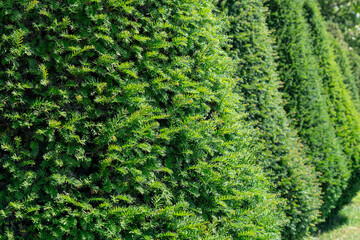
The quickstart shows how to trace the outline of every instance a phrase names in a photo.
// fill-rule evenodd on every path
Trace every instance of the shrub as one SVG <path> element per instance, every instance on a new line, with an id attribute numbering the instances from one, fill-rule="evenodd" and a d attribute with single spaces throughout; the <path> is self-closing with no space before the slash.
<path id="1" fill-rule="evenodd" d="M 237 97 L 232 91 L 237 82 L 233 77 L 233 62 L 222 50 L 227 42 L 222 19 L 213 14 L 214 7 L 210 1 L 160 0 L 121 1 L 107 0 L 21 1 L 8 0 L 0 2 L 0 130 L 1 136 L 0 163 L 0 230 L 4 238 L 29 239 L 269 239 L 279 239 L 279 227 L 283 222 L 282 213 L 278 210 L 280 202 L 268 189 L 270 184 L 260 168 L 254 162 L 251 142 L 253 138 L 248 132 L 247 123 L 242 119 Z"/>
<path id="2" fill-rule="evenodd" d="M 308 148 L 307 155 L 320 175 L 319 179 L 321 183 L 323 202 L 321 207 L 322 219 L 327 217 L 336 204 L 346 186 L 346 183 L 350 176 L 349 162 L 343 152 L 342 143 L 337 137 L 335 125 L 331 118 L 331 112 L 334 109 L 329 104 L 326 89 L 328 87 L 323 80 L 321 65 L 316 55 L 316 44 L 312 39 L 310 32 L 310 27 L 305 20 L 303 9 L 303 1 L 294 1 L 272 0 L 268 2 L 271 14 L 268 20 L 270 26 L 275 32 L 279 55 L 278 66 L 280 78 L 284 83 L 283 91 L 286 98 L 286 104 L 285 108 L 289 117 L 295 119 L 294 126 L 299 132 L 301 138 Z"/>
<path id="3" fill-rule="evenodd" d="M 360 94 L 358 86 L 357 81 L 356 69 L 353 68 L 353 62 L 357 60 L 353 60 L 353 52 L 348 45 L 344 40 L 344 36 L 336 24 L 329 22 L 326 24 L 328 27 L 328 31 L 332 34 L 328 37 L 331 39 L 331 46 L 334 51 L 336 64 L 340 67 L 341 73 L 343 77 L 343 81 L 346 87 L 349 92 L 353 102 L 358 112 L 360 109 L 360 98 L 359 94 Z"/>
<path id="4" fill-rule="evenodd" d="M 282 233 L 284 239 L 302 239 L 317 222 L 320 205 L 319 188 L 314 169 L 310 165 L 309 159 L 305 156 L 302 145 L 294 132 L 289 127 L 289 122 L 283 108 L 282 95 L 278 90 L 280 82 L 276 72 L 275 57 L 272 47 L 273 43 L 269 35 L 269 31 L 266 25 L 266 19 L 267 13 L 262 0 L 246 0 L 234 1 L 230 0 L 218 3 L 220 8 L 226 11 L 230 18 L 230 25 L 229 34 L 232 38 L 232 45 L 228 53 L 238 61 L 236 76 L 240 79 L 237 90 L 243 98 L 242 104 L 246 106 L 247 115 L 246 119 L 259 129 L 257 144 L 264 146 L 257 153 L 257 159 L 264 167 L 268 173 L 281 197 L 285 199 L 287 204 L 285 211 L 286 215 L 289 220 Z"/>
<path id="5" fill-rule="evenodd" d="M 355 82 L 356 83 L 359 90 L 360 92 L 360 56 L 352 49 L 353 50 L 349 51 L 349 56 L 352 72 L 354 76 Z"/>
<path id="6" fill-rule="evenodd" d="M 326 25 L 321 15 L 317 3 L 312 0 L 307 0 L 304 5 L 304 9 L 306 13 L 307 19 L 311 28 L 314 41 L 314 50 L 320 64 L 320 68 L 324 85 L 326 90 L 326 94 L 329 96 L 328 101 L 331 108 L 330 114 L 332 121 L 335 125 L 337 137 L 339 138 L 345 152 L 347 161 L 351 170 L 351 176 L 348 182 L 347 187 L 342 196 L 339 200 L 338 207 L 341 207 L 345 202 L 350 202 L 352 196 L 356 195 L 355 189 L 356 184 L 359 180 L 360 166 L 360 117 L 359 113 L 356 109 L 357 103 L 354 103 L 350 91 L 348 91 L 344 82 L 347 76 L 342 75 L 341 65 L 337 64 L 331 39 L 331 35 L 327 31 Z M 356 87 L 353 84 L 348 87 Z"/>

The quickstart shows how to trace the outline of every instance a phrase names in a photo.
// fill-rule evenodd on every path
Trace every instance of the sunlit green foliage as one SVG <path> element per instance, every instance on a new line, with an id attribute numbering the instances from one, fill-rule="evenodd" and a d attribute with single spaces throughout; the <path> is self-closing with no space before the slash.
<path id="1" fill-rule="evenodd" d="M 350 41 L 348 29 L 353 30 L 348 21 L 358 9 L 358 4 L 329 9 L 335 17 L 321 16 L 317 0 L 190 0 L 2 0 L 0 4 L 0 239 L 202 239 L 206 240 L 251 239 L 262 240 L 303 239 L 323 220 L 347 203 L 360 187 L 360 57 L 356 52 L 358 39 Z M 320 6 L 333 5 L 334 0 L 320 0 Z"/>
<path id="2" fill-rule="evenodd" d="M 287 103 L 285 107 L 290 117 L 294 119 L 294 127 L 298 129 L 301 138 L 308 148 L 306 153 L 320 174 L 319 178 L 321 183 L 323 199 L 323 203 L 321 209 L 322 218 L 327 217 L 335 206 L 343 191 L 350 176 L 349 162 L 343 151 L 343 149 L 337 135 L 335 124 L 331 119 L 331 114 L 332 108 L 329 104 L 325 83 L 323 83 L 322 69 L 318 59 L 315 55 L 314 43 L 311 38 L 310 27 L 307 23 L 304 16 L 303 5 L 303 1 L 270 0 L 268 4 L 270 8 L 271 14 L 269 21 L 270 26 L 276 31 L 276 36 L 279 56 L 278 67 L 280 77 L 284 84 L 283 90 L 285 94 Z"/>
<path id="3" fill-rule="evenodd" d="M 238 86 L 238 93 L 245 98 L 242 102 L 246 107 L 247 120 L 254 123 L 255 127 L 259 129 L 258 142 L 264 146 L 257 154 L 257 159 L 268 172 L 276 187 L 276 191 L 286 200 L 287 206 L 285 211 L 289 221 L 285 226 L 282 234 L 284 239 L 299 239 L 305 236 L 313 226 L 317 223 L 320 205 L 319 190 L 315 173 L 304 153 L 301 145 L 294 132 L 289 129 L 289 124 L 283 107 L 282 96 L 278 90 L 280 82 L 276 72 L 274 53 L 272 49 L 272 42 L 266 24 L 267 13 L 262 0 L 247 0 L 235 1 L 229 0 L 219 2 L 219 8 L 225 10 L 230 17 L 230 27 L 229 34 L 232 38 L 232 46 L 229 50 L 230 54 L 238 61 L 237 75 L 240 80 Z"/>
<path id="4" fill-rule="evenodd" d="M 277 198 L 268 191 L 270 184 L 260 168 L 255 164 L 252 131 L 244 119 L 237 96 L 232 89 L 238 84 L 233 76 L 234 61 L 222 50 L 228 41 L 223 29 L 225 21 L 215 15 L 211 1 L 159 0 L 120 1 L 112 0 L 75 0 L 53 1 L 6 0 L 0 2 L 0 134 L 0 232 L 5 239 L 225 239 L 280 239 L 279 227 L 284 222 Z"/>
<path id="5" fill-rule="evenodd" d="M 359 37 L 360 31 L 360 1 L 356 0 L 318 0 L 321 7 L 321 12 L 326 20 L 337 24 L 343 33 L 345 37 L 345 41 L 350 45 L 350 47 L 354 49 L 359 53 L 360 47 L 360 41 Z"/>
<path id="6" fill-rule="evenodd" d="M 360 93 L 359 86 L 360 82 L 359 69 L 357 69 L 358 59 L 356 59 L 356 55 L 355 51 L 350 49 L 344 38 L 343 34 L 336 23 L 328 22 L 328 30 L 331 34 L 329 37 L 332 39 L 331 44 L 334 50 L 335 58 L 337 65 L 340 67 L 344 82 L 346 87 L 349 91 L 353 101 L 356 106 L 358 111 L 360 110 Z"/>
<path id="7" fill-rule="evenodd" d="M 336 56 L 331 44 L 331 36 L 327 30 L 325 22 L 324 22 L 317 4 L 314 0 L 306 0 L 304 7 L 308 20 L 312 30 L 312 34 L 314 41 L 315 56 L 317 57 L 321 67 L 321 72 L 326 94 L 329 96 L 329 105 L 331 109 L 330 113 L 332 121 L 335 125 L 337 136 L 340 140 L 347 159 L 350 165 L 351 175 L 349 183 L 338 204 L 341 207 L 343 203 L 351 201 L 351 197 L 356 196 L 356 192 L 353 192 L 355 186 L 360 179 L 360 121 L 360 117 L 359 113 L 356 109 L 357 105 L 353 100 L 357 95 L 348 90 L 344 82 L 348 81 L 350 89 L 355 87 L 354 83 L 347 79 L 348 75 L 344 75 L 341 68 L 341 65 L 336 62 Z M 351 92 L 353 97 L 351 97 Z"/>

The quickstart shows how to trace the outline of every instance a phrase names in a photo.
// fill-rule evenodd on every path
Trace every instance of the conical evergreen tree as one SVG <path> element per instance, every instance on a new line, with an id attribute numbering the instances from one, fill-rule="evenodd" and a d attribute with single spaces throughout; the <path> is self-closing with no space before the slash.
<path id="1" fill-rule="evenodd" d="M 327 30 L 325 22 L 322 17 L 317 3 L 313 0 L 307 0 L 304 5 L 304 9 L 310 26 L 311 26 L 315 54 L 319 62 L 324 86 L 326 90 L 326 94 L 329 96 L 328 101 L 331 108 L 330 115 L 332 120 L 335 125 L 337 135 L 340 140 L 351 168 L 351 176 L 348 185 L 341 198 L 337 207 L 341 207 L 344 203 L 348 203 L 355 194 L 356 186 L 360 179 L 360 120 L 360 116 L 358 112 L 351 96 L 351 92 L 347 90 L 345 83 L 347 77 L 342 75 L 341 66 L 337 64 L 335 55 L 331 43 L 331 36 Z"/>
<path id="2" fill-rule="evenodd" d="M 360 94 L 360 56 L 352 49 L 353 50 L 349 51 L 349 56 L 348 54 L 350 61 L 353 77 L 354 79 L 358 89 L 359 89 L 359 96 Z"/>
<path id="3" fill-rule="evenodd" d="M 328 31 L 332 34 L 328 37 L 331 39 L 331 46 L 334 51 L 335 56 L 335 60 L 338 66 L 340 67 L 342 76 L 347 89 L 349 92 L 353 102 L 359 112 L 360 108 L 360 93 L 357 81 L 356 69 L 353 68 L 353 51 L 351 51 L 348 45 L 344 40 L 344 37 L 341 31 L 336 24 L 329 22 L 326 24 L 328 27 Z"/>
<path id="4" fill-rule="evenodd" d="M 267 191 L 270 184 L 260 168 L 253 161 L 250 142 L 253 141 L 241 116 L 237 96 L 232 90 L 237 83 L 233 75 L 233 61 L 223 51 L 227 40 L 223 30 L 223 21 L 215 15 L 212 1 L 162 0 L 119 1 L 113 0 L 66 0 L 62 1 L 42 0 L 0 1 L 0 145 L 0 233 L 7 239 L 247 239 L 279 239 L 279 226 L 283 221 L 278 199 Z"/>
<path id="5" fill-rule="evenodd" d="M 310 27 L 307 23 L 304 16 L 303 7 L 304 1 L 300 0 L 291 1 L 279 0 L 272 0 L 268 2 L 271 13 L 270 17 L 268 21 L 275 33 L 279 56 L 278 69 L 281 79 L 284 83 L 283 91 L 286 97 L 286 110 L 289 116 L 294 119 L 294 127 L 298 130 L 301 137 L 304 142 L 308 147 L 307 155 L 310 158 L 316 169 L 321 174 L 319 178 L 321 183 L 323 199 L 323 203 L 321 209 L 323 219 L 327 217 L 336 204 L 346 186 L 346 183 L 350 176 L 349 162 L 344 153 L 335 128 L 335 124 L 331 119 L 331 113 L 332 109 L 328 102 L 328 97 L 322 75 L 318 59 L 315 55 L 314 43 L 311 38 Z"/>
<path id="6" fill-rule="evenodd" d="M 317 221 L 318 217 L 318 210 L 320 206 L 319 190 L 314 169 L 309 166 L 309 161 L 305 155 L 295 133 L 289 129 L 289 124 L 283 107 L 282 96 L 278 89 L 280 85 L 280 81 L 277 75 L 272 43 L 266 24 L 267 12 L 263 5 L 264 0 L 243 0 L 237 1 L 227 0 L 218 3 L 219 7 L 225 10 L 230 18 L 230 28 L 229 32 L 233 41 L 229 52 L 238 62 L 237 75 L 240 80 L 238 86 L 238 93 L 244 98 L 242 104 L 246 105 L 247 120 L 254 123 L 255 128 L 259 128 L 258 143 L 264 146 L 257 154 L 257 159 L 267 170 L 275 185 L 277 192 L 287 201 L 286 214 L 289 220 L 283 231 L 283 239 L 302 239 Z"/>

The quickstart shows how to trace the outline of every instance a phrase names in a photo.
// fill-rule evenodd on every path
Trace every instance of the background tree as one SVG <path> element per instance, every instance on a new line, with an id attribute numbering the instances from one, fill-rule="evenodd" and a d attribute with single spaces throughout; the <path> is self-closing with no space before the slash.
<path id="1" fill-rule="evenodd" d="M 315 53 L 315 44 L 310 33 L 310 27 L 305 18 L 303 7 L 304 1 L 300 0 L 296 1 L 272 0 L 267 2 L 271 14 L 268 20 L 270 28 L 274 30 L 279 58 L 278 61 L 278 70 L 280 78 L 284 83 L 283 91 L 286 101 L 285 108 L 288 114 L 289 118 L 294 119 L 293 126 L 297 129 L 302 140 L 307 145 L 307 155 L 316 169 L 320 174 L 319 179 L 321 184 L 323 201 L 321 208 L 321 215 L 323 220 L 328 216 L 335 207 L 343 191 L 350 176 L 350 162 L 344 153 L 336 131 L 335 124 L 332 120 L 331 112 L 333 108 L 328 101 L 329 96 L 326 90 L 327 86 L 323 80 L 320 63 Z"/>
<path id="2" fill-rule="evenodd" d="M 227 12 L 230 18 L 230 27 L 229 34 L 232 40 L 232 45 L 228 52 L 238 63 L 236 75 L 239 79 L 237 90 L 243 98 L 241 103 L 246 106 L 246 120 L 253 123 L 254 127 L 259 129 L 257 143 L 264 146 L 256 153 L 257 160 L 267 171 L 281 197 L 285 199 L 287 204 L 285 211 L 286 215 L 289 220 L 282 233 L 284 239 L 301 239 L 305 236 L 318 220 L 320 201 L 318 182 L 314 170 L 304 152 L 303 147 L 296 135 L 289 127 L 289 122 L 283 107 L 282 95 L 278 89 L 281 84 L 276 72 L 275 57 L 272 47 L 273 42 L 266 24 L 266 18 L 268 14 L 262 0 L 246 0 L 234 1 L 230 0 L 219 2 L 219 7 Z"/>
<path id="3" fill-rule="evenodd" d="M 341 70 L 341 66 L 337 64 L 334 52 L 331 43 L 331 36 L 327 30 L 326 24 L 321 15 L 320 10 L 316 2 L 312 0 L 307 0 L 304 6 L 305 12 L 312 31 L 312 36 L 314 40 L 314 46 L 315 54 L 320 64 L 323 81 L 329 101 L 328 101 L 332 111 L 330 111 L 332 120 L 335 125 L 337 133 L 337 136 L 340 140 L 351 168 L 351 176 L 349 180 L 348 185 L 342 196 L 338 205 L 340 207 L 349 202 L 355 194 L 356 186 L 359 180 L 360 166 L 360 117 L 359 113 L 356 109 L 356 105 L 353 101 L 351 95 L 351 91 L 348 91 L 344 82 L 347 76 L 343 76 Z"/>
<path id="4" fill-rule="evenodd" d="M 352 48 L 356 49 L 358 55 L 360 52 L 360 42 L 359 38 L 360 30 L 360 2 L 356 0 L 318 0 L 321 7 L 321 11 L 323 16 L 328 20 L 334 22 L 339 25 L 340 28 L 345 35 L 345 39 Z"/>

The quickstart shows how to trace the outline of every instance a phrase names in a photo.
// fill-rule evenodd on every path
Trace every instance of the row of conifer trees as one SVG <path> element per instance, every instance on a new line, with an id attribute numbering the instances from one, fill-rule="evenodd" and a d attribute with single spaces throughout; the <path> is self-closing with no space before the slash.
<path id="1" fill-rule="evenodd" d="M 338 26 L 325 20 L 316 0 L 21 0 L 2 0 L 0 7 L 0 239 L 224 239 L 304 239 L 323 221 L 349 202 L 359 188 L 360 166 L 360 70 L 357 53 L 349 48 Z"/>

